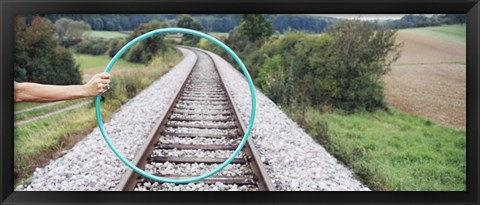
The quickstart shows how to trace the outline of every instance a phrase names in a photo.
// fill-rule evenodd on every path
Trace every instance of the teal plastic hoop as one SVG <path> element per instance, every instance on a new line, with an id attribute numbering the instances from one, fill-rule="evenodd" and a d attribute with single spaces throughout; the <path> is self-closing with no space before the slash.
<path id="1" fill-rule="evenodd" d="M 194 30 L 182 28 L 165 28 L 163 29 L 158 29 L 144 34 L 134 39 L 121 48 L 108 64 L 104 72 L 109 72 L 117 61 L 128 49 L 142 40 L 151 37 L 155 35 L 171 33 L 181 33 L 194 35 L 208 40 L 219 46 L 229 53 L 241 68 L 247 80 L 251 96 L 251 104 L 252 102 L 250 118 L 247 129 L 239 145 L 234 152 L 228 159 L 213 170 L 200 176 L 186 179 L 170 179 L 156 176 L 146 172 L 133 164 L 122 155 L 118 151 L 111 141 L 105 130 L 101 114 L 100 106 L 101 94 L 96 96 L 95 102 L 96 104 L 96 116 L 98 125 L 102 135 L 109 147 L 122 162 L 134 171 L 145 177 L 158 182 L 181 184 L 194 182 L 202 180 L 215 174 L 220 171 L 233 161 L 234 159 L 239 153 L 246 143 L 253 126 L 256 109 L 256 97 L 253 82 L 245 66 L 241 60 L 227 45 L 207 34 Z"/>

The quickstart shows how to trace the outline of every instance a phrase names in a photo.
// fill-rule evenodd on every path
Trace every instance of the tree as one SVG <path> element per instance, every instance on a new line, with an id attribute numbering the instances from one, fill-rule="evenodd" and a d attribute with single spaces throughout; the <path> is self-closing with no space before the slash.
<path id="1" fill-rule="evenodd" d="M 57 35 L 60 39 L 68 38 L 66 39 L 82 39 L 84 33 L 91 30 L 91 29 L 90 25 L 82 21 L 75 21 L 71 19 L 65 18 L 61 18 L 55 22 L 55 26 Z"/>
<path id="2" fill-rule="evenodd" d="M 22 16 L 17 16 L 15 19 L 14 29 L 15 35 L 14 80 L 21 82 L 25 81 L 41 83 L 65 85 L 68 84 L 76 84 L 81 83 L 80 71 L 75 63 L 73 56 L 69 51 L 59 45 L 55 36 L 55 27 L 46 19 L 36 16 L 32 19 L 31 24 L 27 24 L 26 17 Z"/>
<path id="3" fill-rule="evenodd" d="M 266 41 L 273 33 L 272 26 L 271 22 L 259 14 L 244 14 L 240 23 L 239 27 L 234 30 L 228 37 L 226 40 L 226 44 L 228 45 L 242 56 L 243 56 L 256 50 L 262 46 Z"/>
<path id="4" fill-rule="evenodd" d="M 203 31 L 203 27 L 200 24 L 200 23 L 190 16 L 188 15 L 181 15 L 178 20 L 177 25 L 177 27 L 186 28 L 187 28 L 199 31 Z M 182 41 L 184 44 L 193 46 L 198 44 L 200 40 L 200 38 L 198 37 L 193 35 L 183 34 L 182 39 Z"/>
<path id="5" fill-rule="evenodd" d="M 334 100 L 339 107 L 346 110 L 354 110 L 360 108 L 364 108 L 368 110 L 381 107 L 385 107 L 384 98 L 384 84 L 382 78 L 390 69 L 390 65 L 400 57 L 400 48 L 403 44 L 399 44 L 395 43 L 396 35 L 396 31 L 392 30 L 388 30 L 382 27 L 377 27 L 375 24 L 358 20 L 338 22 L 328 30 L 328 34 L 335 40 L 335 53 L 337 71 L 334 76 L 339 79 L 337 85 L 342 92 L 338 93 Z"/>
<path id="6" fill-rule="evenodd" d="M 91 29 L 90 25 L 82 21 L 71 21 L 67 26 L 67 30 L 65 34 L 67 38 L 74 39 L 82 39 L 84 33 L 91 30 Z"/>
<path id="7" fill-rule="evenodd" d="M 242 36 L 246 36 L 250 42 L 254 42 L 258 40 L 264 40 L 270 37 L 273 33 L 272 25 L 270 21 L 266 20 L 261 14 L 243 14 L 242 17 L 242 21 L 241 21 L 238 29 L 238 33 Z"/>
<path id="8" fill-rule="evenodd" d="M 57 20 L 54 25 L 55 25 L 57 35 L 59 39 L 61 39 L 65 38 L 65 35 L 67 31 L 67 28 L 68 24 L 72 22 L 73 20 L 66 18 L 62 18 L 58 20 Z"/>
<path id="9" fill-rule="evenodd" d="M 82 21 L 75 21 L 71 19 L 65 18 L 61 18 L 56 21 L 54 25 L 55 25 L 56 33 L 60 41 L 60 44 L 65 47 L 69 47 L 77 44 L 82 40 L 84 33 L 91 30 L 91 29 L 90 25 Z"/>

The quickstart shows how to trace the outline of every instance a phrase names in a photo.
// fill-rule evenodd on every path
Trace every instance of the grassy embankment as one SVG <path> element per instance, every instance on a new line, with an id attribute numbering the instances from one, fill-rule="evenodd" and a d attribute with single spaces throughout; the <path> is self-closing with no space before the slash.
<path id="1" fill-rule="evenodd" d="M 96 127 L 96 122 L 94 106 L 92 102 L 92 104 L 41 119 L 21 125 L 15 127 L 14 152 L 15 178 L 15 183 L 29 183 L 25 179 L 33 172 L 36 167 L 40 167 L 44 165 L 51 159 L 61 155 L 62 150 L 70 148 L 77 142 L 82 139 Z M 113 70 L 124 70 L 129 72 L 118 72 L 112 75 L 111 90 L 104 94 L 106 99 L 102 106 L 102 115 L 105 121 L 108 121 L 116 110 L 134 96 L 168 71 L 182 59 L 181 53 L 177 50 L 171 49 L 162 56 L 157 57 L 149 65 L 135 64 L 121 60 L 114 66 Z M 82 73 L 93 73 L 102 72 L 108 61 L 108 56 L 93 56 L 80 54 L 76 54 L 76 60 L 80 67 Z M 20 107 L 27 107 L 31 105 L 27 104 L 26 106 L 21 105 Z"/>
<path id="2" fill-rule="evenodd" d="M 459 191 L 466 191 L 466 133 L 464 129 L 458 129 L 444 126 L 420 116 L 400 112 L 394 109 L 388 111 L 360 112 L 352 114 L 346 114 L 340 111 L 330 111 L 322 112 L 317 108 L 309 108 L 306 112 L 302 127 L 318 142 L 323 145 L 332 154 L 346 163 L 367 186 L 374 190 L 417 191 L 434 191 L 438 190 Z M 465 26 L 457 25 L 408 29 L 402 30 L 445 40 L 460 44 L 465 41 Z M 296 109 L 285 109 L 286 113 L 293 119 L 299 119 L 300 115 Z"/>
<path id="3" fill-rule="evenodd" d="M 399 112 L 395 110 L 388 111 L 364 112 L 353 114 L 345 114 L 341 112 L 331 112 L 323 113 L 316 109 L 308 109 L 305 116 L 305 121 L 303 126 L 312 137 L 321 144 L 332 154 L 347 164 L 367 186 L 375 190 L 416 191 L 423 191 L 450 190 L 461 191 L 466 189 L 465 185 L 466 181 L 465 130 L 459 130 L 443 126 L 421 117 Z"/>

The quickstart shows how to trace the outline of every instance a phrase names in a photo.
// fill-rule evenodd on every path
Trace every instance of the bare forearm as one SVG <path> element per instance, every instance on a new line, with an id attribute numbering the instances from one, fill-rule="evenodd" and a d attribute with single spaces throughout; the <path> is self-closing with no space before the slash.
<path id="1" fill-rule="evenodd" d="M 87 97 L 93 97 L 103 93 L 109 89 L 110 77 L 110 73 L 100 73 L 93 76 L 90 81 L 83 85 L 67 85 L 65 86 L 49 85 L 34 83 L 18 83 L 14 81 L 14 98 L 15 102 L 50 102 L 57 101 L 68 100 Z"/>
<path id="2" fill-rule="evenodd" d="M 49 102 L 56 101 L 67 100 L 85 97 L 88 97 L 87 93 L 83 85 L 70 85 L 64 86 L 50 85 L 46 85 L 34 83 L 15 83 L 14 89 L 15 97 L 15 102 Z"/>

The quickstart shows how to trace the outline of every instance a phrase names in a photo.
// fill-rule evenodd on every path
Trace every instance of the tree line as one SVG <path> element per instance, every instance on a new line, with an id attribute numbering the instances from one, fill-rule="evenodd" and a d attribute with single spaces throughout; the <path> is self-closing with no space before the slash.
<path id="1" fill-rule="evenodd" d="M 153 20 L 163 21 L 170 27 L 176 26 L 179 20 L 182 15 L 178 14 L 48 14 L 47 17 L 50 21 L 55 22 L 63 17 L 77 21 L 82 21 L 89 25 L 92 30 L 121 31 L 128 30 L 132 30 L 142 23 L 147 23 Z M 302 15 L 267 14 L 263 16 L 272 23 L 272 28 L 274 32 L 283 33 L 287 31 L 300 31 L 310 33 L 318 33 L 323 32 L 330 26 L 337 21 L 345 21 L 329 17 Z M 447 24 L 466 24 L 466 15 L 462 14 L 437 14 L 430 17 L 422 15 L 407 14 L 400 19 L 384 22 L 378 22 L 388 28 L 395 29 L 418 27 L 435 26 Z M 242 14 L 193 14 L 192 17 L 199 22 L 205 32 L 223 32 L 230 33 L 238 27 L 242 18 Z"/>
<path id="2" fill-rule="evenodd" d="M 142 23 L 147 23 L 153 20 L 156 20 L 164 22 L 169 26 L 175 26 L 182 15 L 176 14 L 48 14 L 47 16 L 50 21 L 54 22 L 62 18 L 66 18 L 78 21 L 82 21 L 90 25 L 93 30 L 121 31 L 126 30 L 132 30 Z M 273 30 L 282 33 L 288 30 L 294 30 L 317 33 L 322 32 L 335 21 L 335 19 L 326 17 L 301 15 L 265 15 L 271 21 L 273 26 Z M 205 30 L 207 32 L 231 32 L 238 26 L 241 20 L 241 14 L 193 14 L 192 17 L 196 19 Z"/>
<path id="3" fill-rule="evenodd" d="M 433 15 L 429 17 L 422 15 L 416 15 L 410 14 L 404 16 L 400 19 L 386 22 L 386 27 L 393 29 L 399 29 L 417 27 L 421 27 L 436 26 L 454 24 L 466 24 L 466 14 L 439 14 Z"/>

